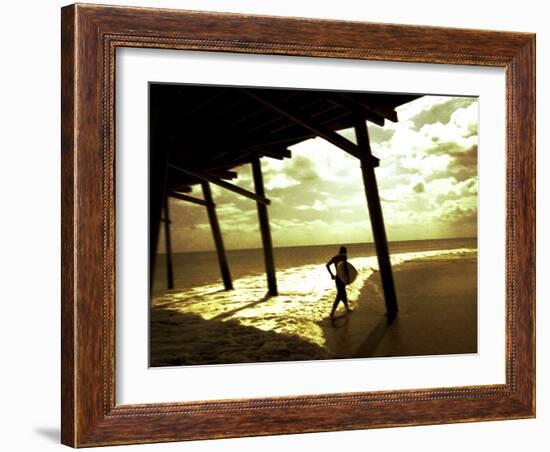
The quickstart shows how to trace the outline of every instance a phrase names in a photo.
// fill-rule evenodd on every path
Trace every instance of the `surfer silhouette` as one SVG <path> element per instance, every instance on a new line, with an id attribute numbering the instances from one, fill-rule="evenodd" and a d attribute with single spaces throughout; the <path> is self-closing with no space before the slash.
<path id="1" fill-rule="evenodd" d="M 333 318 L 336 310 L 341 300 L 349 313 L 350 310 L 348 303 L 346 288 L 346 281 L 342 280 L 344 279 L 348 282 L 350 281 L 348 264 L 340 266 L 340 273 L 339 270 L 339 264 L 342 263 L 347 264 L 347 251 L 346 247 L 342 246 L 339 251 L 339 254 L 335 255 L 326 265 L 327 269 L 330 274 L 332 279 L 335 280 L 337 293 L 331 312 L 330 317 Z M 334 265 L 335 269 L 335 273 L 332 272 L 331 265 Z M 342 271 L 344 275 L 339 275 Z M 345 277 L 342 279 L 341 276 Z"/>

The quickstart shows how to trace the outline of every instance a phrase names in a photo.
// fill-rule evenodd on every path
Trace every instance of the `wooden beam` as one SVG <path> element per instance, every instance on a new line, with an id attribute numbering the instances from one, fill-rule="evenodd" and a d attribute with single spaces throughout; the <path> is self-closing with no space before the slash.
<path id="1" fill-rule="evenodd" d="M 202 199 L 189 196 L 181 193 L 175 192 L 169 192 L 169 196 L 180 200 L 185 201 L 199 205 L 205 206 L 209 206 L 208 202 Z"/>
<path id="2" fill-rule="evenodd" d="M 380 102 L 374 102 L 365 95 L 355 96 L 351 93 L 339 93 L 340 96 L 350 100 L 351 102 L 360 106 L 380 116 L 393 122 L 397 122 L 398 120 L 397 112 L 393 108 L 386 105 L 381 105 Z"/>
<path id="3" fill-rule="evenodd" d="M 238 176 L 237 172 L 233 171 L 225 170 L 215 170 L 211 172 L 211 175 L 217 178 L 222 179 L 234 179 L 238 177 Z"/>
<path id="4" fill-rule="evenodd" d="M 270 205 L 270 200 L 262 196 L 258 196 L 258 195 L 254 193 L 237 186 L 216 178 L 205 173 L 193 170 L 193 171 L 188 170 L 172 164 L 169 164 L 170 168 L 172 168 L 189 176 L 194 177 L 202 181 L 209 182 L 258 202 L 266 205 Z"/>
<path id="5" fill-rule="evenodd" d="M 257 203 L 257 208 L 264 255 L 264 259 L 266 270 L 266 274 L 269 294 L 273 296 L 278 294 L 276 279 L 275 267 L 273 253 L 273 247 L 270 229 L 267 207 L 265 204 Z M 256 194 L 260 197 L 264 197 L 265 195 L 260 159 L 257 158 L 252 160 L 253 177 Z"/>
<path id="6" fill-rule="evenodd" d="M 221 96 L 224 95 L 227 90 L 226 88 L 222 88 L 211 96 L 188 111 L 183 115 L 182 120 L 198 116 L 198 112 L 202 110 L 216 100 Z"/>
<path id="7" fill-rule="evenodd" d="M 379 165 L 379 159 L 371 155 L 365 155 L 358 146 L 324 125 L 316 123 L 310 118 L 305 115 L 301 112 L 291 107 L 273 100 L 268 99 L 250 90 L 242 88 L 242 91 L 255 100 L 285 116 L 324 139 L 347 152 L 358 159 L 367 159 L 370 166 L 375 167 Z"/>
<path id="8" fill-rule="evenodd" d="M 259 130 L 262 135 L 265 135 L 265 128 L 280 122 L 284 119 L 277 115 L 273 115 L 273 112 L 269 110 L 254 110 L 258 113 L 254 116 L 264 115 L 268 114 L 270 118 L 267 120 L 263 119 L 255 123 L 251 123 L 249 122 L 244 133 L 244 137 L 248 135 L 253 134 Z M 296 91 L 284 96 L 282 100 L 287 101 L 301 94 L 302 93 L 298 91 Z M 234 127 L 240 123 L 241 123 L 247 119 L 247 117 L 235 123 L 231 124 L 231 127 Z"/>
<path id="9" fill-rule="evenodd" d="M 192 187 L 187 184 L 183 185 L 179 185 L 168 187 L 169 192 L 170 191 L 174 191 L 184 193 L 191 193 L 192 191 Z"/>
<path id="10" fill-rule="evenodd" d="M 211 228 L 219 262 L 220 270 L 225 289 L 229 290 L 233 289 L 232 281 L 226 255 L 222 236 L 215 208 L 209 183 L 206 181 L 202 181 L 202 187 L 204 199 L 207 204 L 207 211 Z"/>
<path id="11" fill-rule="evenodd" d="M 290 150 L 285 148 L 277 149 L 267 149 L 260 147 L 252 147 L 244 149 L 245 152 L 253 154 L 259 156 L 263 156 L 277 159 L 281 160 L 285 158 L 291 158 L 292 154 Z"/>
<path id="12" fill-rule="evenodd" d="M 319 97 L 318 97 L 305 103 L 299 102 L 299 108 L 302 113 L 307 115 L 311 119 L 319 117 L 330 111 L 332 111 L 338 108 L 333 102 L 327 102 L 327 100 Z M 286 123 L 279 126 L 275 128 L 270 128 L 268 131 L 269 134 L 277 134 L 297 124 L 293 123 L 288 124 L 288 118 L 286 118 Z M 318 109 L 311 113 L 306 113 L 307 108 L 321 102 L 325 102 L 326 106 L 320 110 Z M 332 115 L 329 121 L 333 120 Z"/>
<path id="13" fill-rule="evenodd" d="M 180 148 L 184 146 L 200 147 L 207 154 L 213 151 L 217 159 L 222 152 L 228 154 L 245 149 L 252 148 L 259 148 L 263 149 L 279 145 L 279 149 L 289 146 L 289 143 L 295 144 L 297 141 L 295 137 L 290 137 L 283 134 L 279 135 L 256 134 L 252 135 L 240 135 L 236 136 L 228 134 L 224 135 L 218 132 L 216 140 L 209 137 L 204 138 L 199 142 L 187 143 L 183 142 L 175 144 L 174 154 L 177 156 Z"/>
<path id="14" fill-rule="evenodd" d="M 354 114 L 363 116 L 365 121 L 366 120 L 370 121 L 382 127 L 384 126 L 385 122 L 385 118 L 374 112 L 363 105 L 358 103 L 354 100 L 344 94 L 336 93 L 327 93 L 327 99 L 332 102 L 348 110 Z"/>
<path id="15" fill-rule="evenodd" d="M 395 94 L 388 96 L 382 94 L 354 93 L 354 96 L 350 95 L 354 100 L 393 122 L 398 122 L 398 115 L 395 108 L 423 96 L 412 95 Z"/>
<path id="16" fill-rule="evenodd" d="M 397 301 L 388 246 L 380 200 L 374 168 L 366 163 L 367 159 L 363 159 L 361 165 L 362 172 L 373 236 L 375 244 L 384 294 L 387 313 L 388 317 L 393 318 L 396 316 L 398 309 Z M 367 156 L 371 153 L 368 131 L 364 117 L 358 115 L 355 121 L 355 130 L 358 144 L 362 150 Z"/>
<path id="17" fill-rule="evenodd" d="M 173 263 L 172 258 L 171 231 L 171 225 L 169 209 L 169 200 L 168 196 L 165 196 L 164 205 L 164 219 L 163 217 L 165 240 L 165 253 L 166 259 L 167 281 L 167 288 L 170 290 L 174 289 Z"/>

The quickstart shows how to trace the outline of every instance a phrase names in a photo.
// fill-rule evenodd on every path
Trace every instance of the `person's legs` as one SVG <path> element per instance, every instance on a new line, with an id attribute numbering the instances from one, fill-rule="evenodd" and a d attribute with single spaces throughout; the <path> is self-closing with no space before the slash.
<path id="1" fill-rule="evenodd" d="M 335 312 L 340 301 L 339 295 L 338 293 L 333 304 L 332 309 L 330 315 L 330 317 L 334 317 Z"/>
<path id="2" fill-rule="evenodd" d="M 347 311 L 351 311 L 350 307 L 349 307 L 347 298 L 348 297 L 342 299 L 342 300 L 344 304 Z"/>
<path id="3" fill-rule="evenodd" d="M 341 298 L 344 304 L 347 311 L 349 311 L 351 310 L 348 304 L 347 292 L 346 289 L 345 285 L 342 285 L 341 292 Z"/>
<path id="4" fill-rule="evenodd" d="M 348 311 L 352 310 L 349 308 L 347 294 L 346 289 L 346 285 L 340 281 L 337 281 L 337 285 L 338 295 L 339 299 L 342 300 L 345 306 L 347 311 Z"/>
<path id="5" fill-rule="evenodd" d="M 345 287 L 345 284 L 343 283 L 337 278 L 336 280 L 336 284 L 337 294 L 333 306 L 331 313 L 331 317 L 333 317 L 338 305 L 340 301 L 343 301 L 347 311 L 351 311 L 350 310 L 347 300 L 347 295 Z"/>

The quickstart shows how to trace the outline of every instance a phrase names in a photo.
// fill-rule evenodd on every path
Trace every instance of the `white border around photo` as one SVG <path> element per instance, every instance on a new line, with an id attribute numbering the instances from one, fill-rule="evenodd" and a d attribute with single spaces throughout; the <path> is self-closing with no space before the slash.
<path id="1" fill-rule="evenodd" d="M 116 404 L 149 403 L 299 395 L 475 385 L 503 384 L 505 380 L 505 80 L 504 69 L 460 66 L 221 53 L 122 48 L 117 50 L 116 97 L 116 251 L 117 258 L 116 325 Z M 154 82 L 280 87 L 479 96 L 478 213 L 478 354 L 395 358 L 375 358 L 317 361 L 159 368 L 148 368 L 148 185 L 148 84 Z"/>

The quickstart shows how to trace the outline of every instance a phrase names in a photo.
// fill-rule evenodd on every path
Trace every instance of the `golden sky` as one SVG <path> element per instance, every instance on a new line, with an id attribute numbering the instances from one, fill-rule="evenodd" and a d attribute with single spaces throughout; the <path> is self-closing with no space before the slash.
<path id="1" fill-rule="evenodd" d="M 392 241 L 460 237 L 475 237 L 477 233 L 477 174 L 478 108 L 477 98 L 434 96 L 425 96 L 398 108 L 399 123 L 387 122 L 383 128 L 368 123 L 373 154 L 380 158 L 380 166 L 375 170 L 377 178 L 388 239 Z M 359 160 L 318 137 L 292 146 L 292 159 L 278 160 L 263 157 L 262 164 L 267 197 L 271 200 L 269 212 L 274 247 L 306 245 L 372 242 L 372 237 Z M 255 202 L 216 186 L 211 185 L 226 249 L 261 248 L 261 243 Z M 172 237 L 174 252 L 213 250 L 213 242 L 205 207 L 171 199 Z M 231 182 L 253 191 L 250 164 L 237 167 L 239 177 Z M 353 129 L 340 131 L 347 138 L 355 142 Z M 192 196 L 203 197 L 199 186 L 194 186 Z M 163 252 L 164 239 L 160 236 L 159 251 Z"/>

